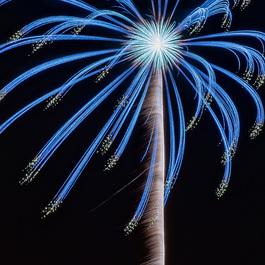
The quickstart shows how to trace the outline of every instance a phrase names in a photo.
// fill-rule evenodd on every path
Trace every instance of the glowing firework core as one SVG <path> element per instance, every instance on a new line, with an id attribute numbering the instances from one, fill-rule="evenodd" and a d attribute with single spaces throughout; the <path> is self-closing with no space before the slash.
<path id="1" fill-rule="evenodd" d="M 166 67 L 168 65 L 172 66 L 177 64 L 180 57 L 180 52 L 181 48 L 180 43 L 180 36 L 177 31 L 174 24 L 169 24 L 166 22 L 149 21 L 145 21 L 140 24 L 137 24 L 131 31 L 132 34 L 129 36 L 131 40 L 130 44 L 130 56 L 136 64 L 148 64 L 153 63 L 157 69 L 161 69 Z"/>
<path id="2" fill-rule="evenodd" d="M 160 36 L 157 36 L 155 40 L 154 39 L 153 48 L 158 52 L 160 52 L 163 47 L 163 44 L 161 39 Z"/>

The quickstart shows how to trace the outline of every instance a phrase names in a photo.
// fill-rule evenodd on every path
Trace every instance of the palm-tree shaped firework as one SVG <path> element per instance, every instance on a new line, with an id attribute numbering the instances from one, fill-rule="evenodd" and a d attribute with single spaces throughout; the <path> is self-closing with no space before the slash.
<path id="1" fill-rule="evenodd" d="M 220 133 L 223 152 L 221 161 L 224 166 L 224 173 L 222 181 L 216 191 L 217 198 L 223 197 L 229 182 L 231 171 L 231 161 L 236 151 L 240 132 L 240 123 L 238 111 L 230 97 L 217 81 L 219 76 L 230 79 L 247 91 L 256 105 L 257 116 L 249 135 L 252 140 L 260 133 L 264 122 L 264 111 L 262 103 L 256 91 L 264 82 L 265 74 L 265 59 L 262 52 L 245 44 L 240 44 L 240 40 L 257 39 L 264 49 L 265 33 L 251 30 L 229 31 L 232 21 L 231 5 L 235 8 L 245 9 L 251 1 L 245 0 L 208 0 L 196 8 L 180 22 L 175 22 L 175 13 L 180 1 L 173 1 L 172 7 L 168 9 L 169 1 L 151 0 L 151 12 L 145 16 L 141 14 L 132 0 L 116 0 L 117 5 L 110 10 L 97 8 L 83 1 L 77 0 L 57 0 L 87 11 L 87 17 L 69 16 L 50 16 L 33 21 L 14 33 L 6 43 L 0 45 L 0 52 L 4 53 L 24 45 L 32 45 L 30 57 L 49 44 L 66 41 L 82 41 L 86 43 L 93 43 L 93 48 L 86 52 L 76 53 L 46 61 L 26 71 L 4 86 L 0 91 L 0 100 L 4 100 L 12 90 L 28 79 L 51 68 L 87 59 L 89 63 L 66 80 L 60 86 L 36 99 L 13 115 L 0 125 L 0 133 L 4 131 L 15 121 L 34 107 L 46 101 L 45 110 L 56 106 L 75 85 L 85 80 L 94 80 L 94 86 L 101 89 L 55 133 L 25 168 L 25 175 L 19 183 L 23 184 L 31 182 L 59 147 L 77 127 L 113 94 L 117 91 L 122 91 L 117 103 L 101 129 L 91 143 L 55 196 L 43 211 L 43 218 L 55 211 L 64 200 L 93 156 L 98 153 L 107 157 L 104 171 L 110 171 L 118 162 L 128 144 L 140 118 L 145 126 L 148 139 L 141 160 L 145 167 L 144 173 L 146 180 L 141 199 L 133 217 L 124 230 L 126 236 L 132 232 L 143 217 L 143 222 L 146 227 L 150 254 L 149 264 L 165 264 L 164 229 L 164 206 L 179 174 L 184 154 L 186 133 L 195 128 L 205 111 L 209 112 Z M 193 52 L 197 47 L 208 47 L 223 50 L 233 55 L 238 64 L 238 73 L 243 67 L 245 71 L 241 77 Z M 184 80 L 185 84 L 195 91 L 197 105 L 191 118 L 186 121 L 179 89 L 178 79 Z M 223 15 L 221 26 L 225 31 L 208 35 L 198 34 L 203 28 L 209 17 Z M 10 2 L 1 0 L 0 5 Z"/>

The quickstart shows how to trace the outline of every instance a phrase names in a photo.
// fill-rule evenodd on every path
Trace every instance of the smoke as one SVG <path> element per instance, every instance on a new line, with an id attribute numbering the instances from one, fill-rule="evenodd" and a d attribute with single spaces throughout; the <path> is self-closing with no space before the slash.
<path id="1" fill-rule="evenodd" d="M 146 123 L 147 129 L 151 132 L 152 128 L 154 128 L 154 132 L 152 142 L 153 150 L 149 150 L 149 158 L 152 154 L 156 153 L 155 160 L 151 159 L 151 163 L 146 164 L 151 168 L 153 167 L 155 174 L 153 182 L 153 185 L 149 200 L 144 217 L 146 245 L 149 252 L 147 256 L 148 262 L 142 263 L 145 265 L 161 265 L 165 264 L 164 219 L 164 192 L 165 170 L 165 156 L 164 145 L 165 141 L 164 136 L 164 125 L 163 102 L 163 87 L 162 72 L 158 69 L 153 75 L 148 96 L 149 100 L 146 101 L 146 109 L 145 113 L 149 115 L 148 123 Z M 155 148 L 156 152 L 153 152 Z"/>

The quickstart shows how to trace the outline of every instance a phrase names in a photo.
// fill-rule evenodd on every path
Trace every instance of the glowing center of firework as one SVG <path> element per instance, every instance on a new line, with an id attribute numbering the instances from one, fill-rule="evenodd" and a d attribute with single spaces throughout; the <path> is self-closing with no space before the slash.
<path id="1" fill-rule="evenodd" d="M 162 47 L 162 43 L 159 36 L 155 39 L 155 41 L 153 45 L 155 50 L 160 51 Z"/>
<path id="2" fill-rule="evenodd" d="M 153 64 L 157 68 L 163 69 L 168 65 L 172 66 L 177 64 L 181 55 L 180 36 L 176 30 L 174 24 L 171 24 L 153 21 L 146 21 L 143 23 L 139 24 L 134 28 L 132 29 L 130 37 L 131 41 L 130 50 L 130 57 L 133 58 L 134 62 L 139 65 L 144 64 Z"/>

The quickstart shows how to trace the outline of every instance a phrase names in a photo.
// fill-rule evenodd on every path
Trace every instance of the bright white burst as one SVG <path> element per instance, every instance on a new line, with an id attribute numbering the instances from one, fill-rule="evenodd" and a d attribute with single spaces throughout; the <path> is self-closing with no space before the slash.
<path id="1" fill-rule="evenodd" d="M 131 34 L 128 36 L 130 40 L 128 45 L 130 50 L 131 56 L 137 65 L 153 63 L 156 69 L 166 69 L 167 66 L 175 67 L 178 62 L 181 55 L 181 37 L 177 31 L 174 23 L 170 24 L 167 22 L 150 20 L 152 21 L 143 21 L 138 24 L 131 30 Z"/>

